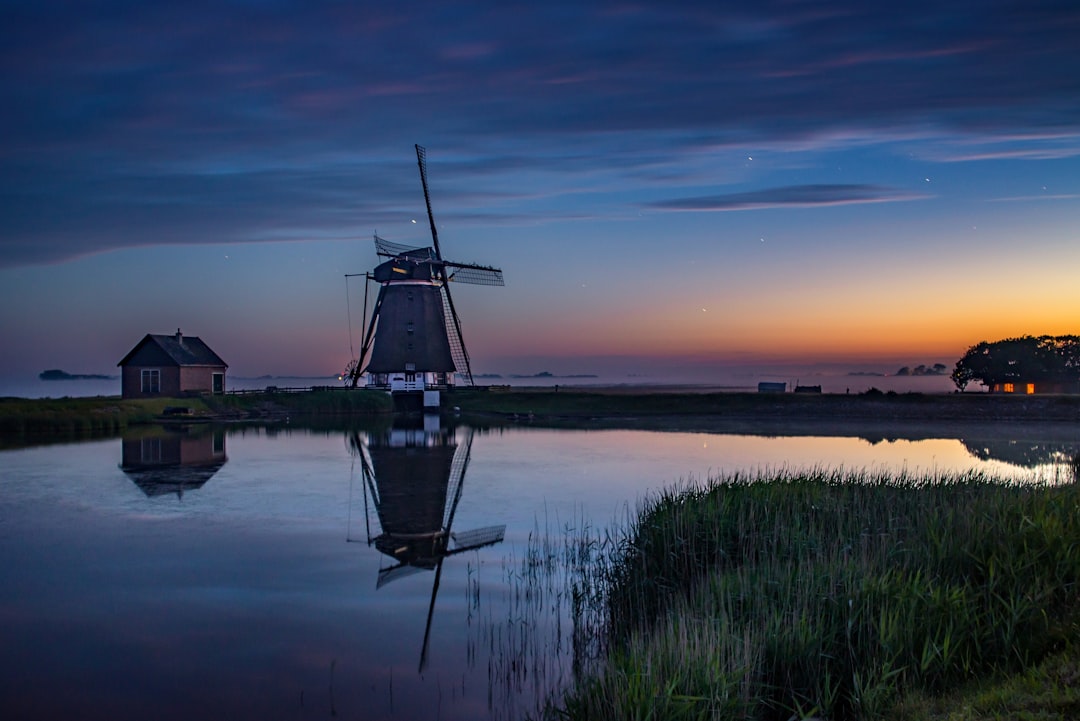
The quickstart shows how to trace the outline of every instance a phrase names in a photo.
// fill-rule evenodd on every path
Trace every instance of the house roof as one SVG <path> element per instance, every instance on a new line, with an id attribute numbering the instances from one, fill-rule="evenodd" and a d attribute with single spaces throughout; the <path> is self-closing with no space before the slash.
<path id="1" fill-rule="evenodd" d="M 155 346 L 161 352 L 174 364 L 178 366 L 212 366 L 229 367 L 226 363 L 198 337 L 182 336 L 179 332 L 173 335 L 148 334 L 116 365 L 124 366 L 148 344 Z"/>

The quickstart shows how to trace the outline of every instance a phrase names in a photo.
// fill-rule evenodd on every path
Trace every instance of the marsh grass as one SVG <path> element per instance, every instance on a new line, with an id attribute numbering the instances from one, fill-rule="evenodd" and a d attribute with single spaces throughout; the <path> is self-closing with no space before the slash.
<path id="1" fill-rule="evenodd" d="M 588 560 L 579 558 L 566 582 L 574 628 L 574 680 L 543 715 L 569 719 L 879 718 L 909 693 L 938 694 L 972 680 L 1025 671 L 1080 635 L 1077 582 L 1080 577 L 1080 492 L 1075 484 L 1022 484 L 977 474 L 933 476 L 819 470 L 722 477 L 697 486 L 667 491 L 647 500 L 621 530 L 570 537 L 566 548 L 587 549 Z"/>
<path id="2" fill-rule="evenodd" d="M 393 402 L 387 394 L 369 390 L 343 391 L 316 390 L 304 393 L 263 393 L 175 398 L 125 399 L 118 397 L 89 397 L 49 399 L 0 398 L 0 447 L 17 447 L 31 443 L 89 439 L 113 436 L 132 426 L 157 423 L 168 406 L 184 406 L 193 409 L 193 419 L 215 418 L 231 420 L 277 418 L 293 415 L 303 419 L 318 419 L 387 416 L 393 411 Z"/>
<path id="3" fill-rule="evenodd" d="M 123 400 L 118 397 L 100 397 L 70 398 L 66 397 L 57 399 L 36 399 L 0 398 L 0 445 L 16 445 L 46 437 L 81 439 L 114 435 L 131 425 L 152 422 L 168 405 L 177 403 L 176 399 Z"/>
<path id="4" fill-rule="evenodd" d="M 373 390 L 358 389 L 354 390 L 315 390 L 297 393 L 252 393 L 240 395 L 209 396 L 204 400 L 210 408 L 219 413 L 242 413 L 247 415 L 287 413 L 303 416 L 340 416 L 385 414 L 393 412 L 393 401 L 387 393 Z"/>

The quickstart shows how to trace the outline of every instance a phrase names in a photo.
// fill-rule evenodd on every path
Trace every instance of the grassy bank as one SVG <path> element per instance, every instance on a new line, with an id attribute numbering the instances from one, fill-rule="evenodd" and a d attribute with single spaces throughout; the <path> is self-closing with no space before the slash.
<path id="1" fill-rule="evenodd" d="M 872 392 L 860 394 L 772 394 L 692 391 L 678 388 L 660 389 L 640 388 L 583 389 L 568 388 L 556 390 L 550 388 L 486 390 L 460 389 L 447 393 L 444 405 L 458 407 L 463 414 L 484 414 L 546 422 L 567 421 L 577 423 L 613 418 L 683 418 L 708 417 L 736 419 L 834 419 L 889 421 L 1033 421 L 1080 422 L 1080 396 L 1015 396 L 981 393 L 949 394 L 890 393 Z"/>
<path id="2" fill-rule="evenodd" d="M 939 719 L 940 703 L 959 704 L 971 712 L 962 719 L 1015 717 L 998 711 L 1012 701 L 1038 709 L 1030 718 L 1072 718 L 1075 712 L 1080 613 L 1080 491 L 1075 483 L 1034 487 L 1005 484 L 978 476 L 931 478 L 821 472 L 762 478 L 729 477 L 698 489 L 666 493 L 649 501 L 621 536 L 608 542 L 602 557 L 582 566 L 586 577 L 574 590 L 576 623 L 584 629 L 601 616 L 603 659 L 577 680 L 550 716 L 565 719 L 710 719 L 870 718 Z M 1050 679 L 1042 699 L 1032 701 L 1029 686 Z"/>
<path id="3" fill-rule="evenodd" d="M 183 420 L 257 420 L 290 417 L 309 418 L 373 416 L 392 412 L 392 402 L 385 393 L 361 391 L 315 391 L 308 393 L 267 393 L 179 398 L 129 399 L 106 397 L 43 399 L 0 398 L 0 445 L 11 447 L 46 439 L 87 439 L 114 435 L 131 426 L 161 422 L 168 407 L 190 408 L 190 415 L 183 415 Z"/>

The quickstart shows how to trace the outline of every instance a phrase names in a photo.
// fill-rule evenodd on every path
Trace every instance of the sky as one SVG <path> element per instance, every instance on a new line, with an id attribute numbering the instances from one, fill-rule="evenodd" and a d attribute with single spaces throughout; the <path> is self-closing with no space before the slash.
<path id="1" fill-rule="evenodd" d="M 426 146 L 431 200 L 445 258 L 501 267 L 506 287 L 455 286 L 454 295 L 474 373 L 705 373 L 733 367 L 835 366 L 890 371 L 898 364 L 953 363 L 976 342 L 1022 335 L 1080 333 L 1080 4 L 1037 0 L 877 3 L 842 0 L 727 2 L 324 2 L 312 1 L 56 2 L 0 3 L 0 376 L 20 376 L 55 367 L 78 373 L 117 373 L 116 364 L 147 332 L 198 335 L 230 364 L 230 375 L 320 375 L 340 372 L 359 348 L 365 288 L 344 276 L 376 266 L 373 234 L 406 245 L 430 242 L 414 144 Z"/>

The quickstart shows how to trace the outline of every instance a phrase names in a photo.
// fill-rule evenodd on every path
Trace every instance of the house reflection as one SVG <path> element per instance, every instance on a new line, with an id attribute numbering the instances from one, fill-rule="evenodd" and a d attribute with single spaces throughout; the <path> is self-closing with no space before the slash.
<path id="1" fill-rule="evenodd" d="M 175 494 L 179 500 L 185 492 L 201 488 L 227 461 L 225 445 L 225 431 L 204 425 L 180 425 L 176 426 L 134 429 L 123 434 L 121 470 L 149 497 Z"/>
<path id="2" fill-rule="evenodd" d="M 443 426 L 437 416 L 426 416 L 422 419 L 403 418 L 390 429 L 373 432 L 353 431 L 348 436 L 350 448 L 359 461 L 363 477 L 364 535 L 369 546 L 373 546 L 389 560 L 379 570 L 376 588 L 403 577 L 426 572 L 434 572 L 420 663 L 421 671 L 425 666 L 433 612 L 444 560 L 450 556 L 502 542 L 506 525 L 497 525 L 463 531 L 453 530 L 454 517 L 460 501 L 470 457 L 474 430 Z M 349 540 L 354 542 L 353 514 L 350 506 Z"/>

